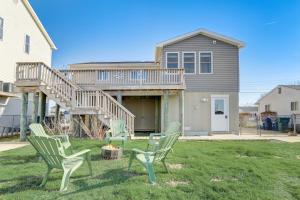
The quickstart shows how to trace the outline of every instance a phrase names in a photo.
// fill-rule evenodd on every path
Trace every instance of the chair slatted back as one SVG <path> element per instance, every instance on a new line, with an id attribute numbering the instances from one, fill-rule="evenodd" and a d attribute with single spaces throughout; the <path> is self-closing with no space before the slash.
<path id="1" fill-rule="evenodd" d="M 165 158 L 170 150 L 171 150 L 173 146 L 176 142 L 177 141 L 180 134 L 179 132 L 174 132 L 176 133 L 171 134 L 161 137 L 159 142 L 159 146 L 157 150 L 156 152 L 155 150 L 155 156 L 154 160 L 157 161 L 159 161 Z"/>
<path id="2" fill-rule="evenodd" d="M 112 133 L 112 137 L 117 136 L 125 136 L 125 134 L 127 131 L 125 125 L 125 121 L 123 120 L 111 120 L 110 123 L 110 128 Z"/>
<path id="3" fill-rule="evenodd" d="M 35 136 L 31 136 L 27 137 L 29 141 L 36 150 L 42 157 L 49 167 L 55 168 L 62 169 L 62 162 L 64 158 L 65 155 L 63 147 L 59 139 L 49 138 L 51 137 Z"/>
<path id="4" fill-rule="evenodd" d="M 166 131 L 163 133 L 166 135 L 172 134 L 176 132 L 177 132 L 181 131 L 179 130 L 181 125 L 178 121 L 173 121 L 175 122 L 170 122 L 168 126 Z"/>
<path id="5" fill-rule="evenodd" d="M 34 136 L 38 136 L 49 137 L 45 131 L 42 125 L 37 123 L 34 123 L 30 124 L 29 128 L 30 128 Z"/>

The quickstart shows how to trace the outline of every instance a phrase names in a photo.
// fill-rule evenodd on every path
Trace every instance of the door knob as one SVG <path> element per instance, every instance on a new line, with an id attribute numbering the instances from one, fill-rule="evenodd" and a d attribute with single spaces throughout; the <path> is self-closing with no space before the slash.
<path id="1" fill-rule="evenodd" d="M 225 115 L 225 119 L 229 118 L 227 117 L 229 116 Z"/>

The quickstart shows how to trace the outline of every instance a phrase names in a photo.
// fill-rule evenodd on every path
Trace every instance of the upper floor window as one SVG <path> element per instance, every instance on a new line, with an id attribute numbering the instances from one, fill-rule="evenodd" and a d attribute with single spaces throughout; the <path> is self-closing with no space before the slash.
<path id="1" fill-rule="evenodd" d="M 109 76 L 109 72 L 107 71 L 98 71 L 98 80 L 100 81 L 104 81 L 108 80 Z"/>
<path id="2" fill-rule="evenodd" d="M 3 38 L 4 28 L 4 19 L 0 17 L 0 40 L 4 39 Z"/>
<path id="3" fill-rule="evenodd" d="M 166 55 L 166 64 L 167 68 L 178 68 L 179 66 L 179 53 L 177 52 L 167 52 Z"/>
<path id="4" fill-rule="evenodd" d="M 270 104 L 266 104 L 268 105 L 265 105 L 265 112 L 270 112 L 271 111 L 270 106 Z"/>
<path id="5" fill-rule="evenodd" d="M 26 34 L 25 37 L 25 53 L 29 54 L 30 50 L 30 36 Z"/>
<path id="6" fill-rule="evenodd" d="M 200 73 L 209 73 L 207 74 L 213 73 L 213 59 L 212 52 L 200 52 L 200 57 L 199 55 L 200 59 L 199 58 L 200 62 Z"/>
<path id="7" fill-rule="evenodd" d="M 298 109 L 298 102 L 294 101 L 296 102 L 291 102 L 291 111 L 297 111 Z"/>
<path id="8" fill-rule="evenodd" d="M 183 65 L 185 73 L 186 73 L 190 74 L 188 73 L 194 74 L 195 72 L 195 58 L 196 53 L 194 52 L 183 52 Z"/>

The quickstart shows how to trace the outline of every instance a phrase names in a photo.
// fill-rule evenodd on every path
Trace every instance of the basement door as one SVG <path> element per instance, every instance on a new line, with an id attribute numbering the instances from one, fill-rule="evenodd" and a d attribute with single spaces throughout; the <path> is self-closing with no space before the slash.
<path id="1" fill-rule="evenodd" d="M 212 95 L 211 98 L 211 131 L 229 131 L 229 96 L 227 95 Z"/>

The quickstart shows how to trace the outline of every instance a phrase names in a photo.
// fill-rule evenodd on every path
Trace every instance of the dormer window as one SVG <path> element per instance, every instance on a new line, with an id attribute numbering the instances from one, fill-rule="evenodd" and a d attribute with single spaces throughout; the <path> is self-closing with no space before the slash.
<path id="1" fill-rule="evenodd" d="M 179 53 L 177 52 L 167 52 L 166 55 L 166 66 L 168 69 L 172 69 L 180 67 L 179 66 Z"/>
<path id="2" fill-rule="evenodd" d="M 25 37 L 25 45 L 24 43 L 25 46 L 24 47 L 25 53 L 29 54 L 30 50 L 30 36 L 26 34 Z"/>
<path id="3" fill-rule="evenodd" d="M 4 26 L 4 19 L 0 17 L 0 40 L 3 40 Z"/>
<path id="4" fill-rule="evenodd" d="M 278 94 L 281 94 L 281 87 L 279 87 L 278 90 Z"/>

